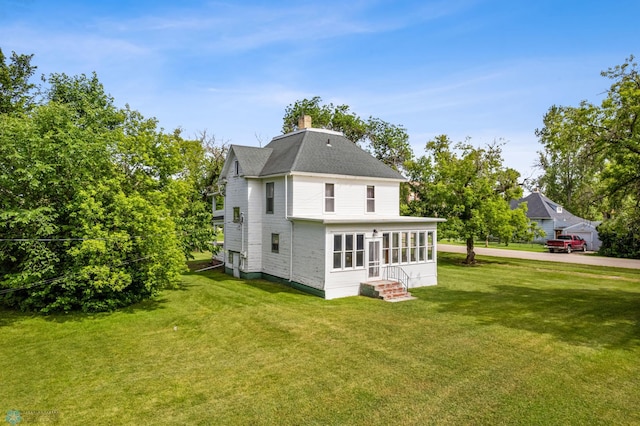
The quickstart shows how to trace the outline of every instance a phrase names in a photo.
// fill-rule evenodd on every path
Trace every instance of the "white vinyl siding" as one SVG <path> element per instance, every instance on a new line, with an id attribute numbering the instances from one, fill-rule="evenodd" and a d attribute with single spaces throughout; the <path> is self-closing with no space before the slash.
<path id="1" fill-rule="evenodd" d="M 371 186 L 366 180 L 346 177 L 332 177 L 334 211 L 327 213 L 341 217 L 360 216 L 364 214 L 380 216 L 399 216 L 399 183 L 395 181 L 375 181 L 375 212 L 367 213 L 367 186 Z M 316 217 L 326 212 L 326 180 L 312 176 L 294 175 L 289 177 L 290 191 L 288 195 L 288 201 L 291 206 L 290 216 L 297 217 Z"/>
<path id="2" fill-rule="evenodd" d="M 323 224 L 312 222 L 296 222 L 293 226 L 293 253 L 295 253 L 291 279 L 294 281 L 319 289 L 323 289 L 325 284 L 326 255 L 325 244 L 325 230 Z M 285 275 L 282 277 L 289 277 Z"/>
<path id="3" fill-rule="evenodd" d="M 291 229 L 291 225 L 285 216 L 285 180 L 283 176 L 278 178 L 271 179 L 267 182 L 261 182 L 261 199 L 264 204 L 259 203 L 256 207 L 260 209 L 261 231 L 254 237 L 260 240 L 262 247 L 262 262 L 258 271 L 281 277 L 288 277 L 290 273 Z M 267 213 L 267 186 L 273 186 L 273 213 Z M 273 234 L 278 234 L 278 252 L 273 251 Z"/>

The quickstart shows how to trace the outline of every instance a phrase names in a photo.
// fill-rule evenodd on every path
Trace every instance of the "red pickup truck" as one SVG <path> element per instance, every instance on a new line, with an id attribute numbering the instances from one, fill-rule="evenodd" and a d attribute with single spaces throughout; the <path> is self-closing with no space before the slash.
<path id="1" fill-rule="evenodd" d="M 559 252 L 565 252 L 570 253 L 573 251 L 586 251 L 587 247 L 586 241 L 582 237 L 575 235 L 560 235 L 555 239 L 548 240 L 546 244 L 548 249 L 550 253 Z"/>

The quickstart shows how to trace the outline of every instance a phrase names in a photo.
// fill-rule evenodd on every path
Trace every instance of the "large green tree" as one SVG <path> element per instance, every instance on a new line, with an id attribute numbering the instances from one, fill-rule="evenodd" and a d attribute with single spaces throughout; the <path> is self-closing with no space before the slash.
<path id="1" fill-rule="evenodd" d="M 159 289 L 176 285 L 185 266 L 185 254 L 212 239 L 211 212 L 197 185 L 202 172 L 203 148 L 197 141 L 186 141 L 177 132 L 163 133 L 155 119 L 147 119 L 129 107 L 117 108 L 96 77 L 53 74 L 47 80 L 49 87 L 41 104 L 24 114 L 0 114 L 0 235 L 0 297 L 4 304 L 26 310 L 38 310 L 44 312 L 77 310 L 102 311 L 124 306 L 156 294 Z"/>
<path id="2" fill-rule="evenodd" d="M 605 220 L 599 229 L 602 242 L 601 253 L 614 256 L 640 257 L 640 217 L 637 213 L 640 207 L 640 75 L 637 64 L 632 56 L 622 64 L 602 72 L 602 76 L 613 81 L 600 106 L 583 101 L 578 107 L 552 107 L 545 117 L 545 127 L 537 133 L 545 149 L 540 159 L 550 158 L 549 162 L 541 162 L 544 173 L 540 179 L 547 189 L 558 188 L 557 200 L 587 217 L 602 213 Z"/>
<path id="3" fill-rule="evenodd" d="M 317 96 L 310 99 L 299 100 L 288 106 L 285 110 L 285 115 L 283 119 L 283 133 L 287 133 L 298 129 L 298 119 L 303 115 L 309 115 L 312 119 L 312 126 L 319 128 L 324 128 L 342 132 L 347 138 L 365 148 L 375 157 L 396 170 L 403 171 L 405 162 L 411 159 L 413 155 L 407 131 L 403 126 L 392 124 L 378 118 L 370 117 L 365 120 L 350 110 L 349 105 L 322 104 L 322 99 Z"/>
<path id="4" fill-rule="evenodd" d="M 598 109 L 584 101 L 578 108 L 555 106 L 551 107 L 543 119 L 544 127 L 535 131 L 544 150 L 538 152 L 538 166 L 545 172 L 534 181 L 534 185 L 548 197 L 559 203 L 572 213 L 591 220 L 598 220 L 602 218 L 603 204 L 597 195 L 603 164 L 602 156 L 592 154 L 592 149 L 597 133 L 591 130 L 590 125 L 597 118 Z"/>
<path id="5" fill-rule="evenodd" d="M 317 96 L 310 99 L 304 99 L 296 101 L 285 108 L 285 115 L 283 118 L 283 125 L 282 129 L 283 133 L 287 133 L 298 130 L 298 121 L 301 116 L 306 115 L 312 117 L 312 125 L 317 128 L 323 128 L 342 132 L 350 140 L 356 143 L 363 142 L 366 136 L 367 131 L 366 124 L 358 115 L 351 111 L 349 105 L 322 104 L 322 99 Z"/>
<path id="6" fill-rule="evenodd" d="M 446 218 L 446 222 L 439 225 L 439 233 L 441 237 L 461 238 L 465 240 L 467 249 L 466 264 L 475 263 L 474 240 L 492 235 L 499 237 L 506 242 L 516 239 L 531 239 L 532 231 L 526 216 L 526 205 L 513 210 L 509 206 L 509 200 L 521 198 L 522 190 L 518 183 L 519 174 L 515 170 L 504 167 L 501 152 L 501 145 L 496 143 L 480 148 L 475 147 L 468 142 L 454 144 L 447 136 L 442 135 L 426 143 L 426 154 L 409 163 L 408 168 L 413 195 L 412 200 L 408 203 L 409 212 L 414 215 Z"/>

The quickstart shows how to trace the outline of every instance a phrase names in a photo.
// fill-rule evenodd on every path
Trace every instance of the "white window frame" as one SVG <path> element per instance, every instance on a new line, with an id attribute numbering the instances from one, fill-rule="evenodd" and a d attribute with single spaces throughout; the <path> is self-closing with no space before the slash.
<path id="1" fill-rule="evenodd" d="M 333 183 L 325 183 L 324 188 L 324 204 L 323 211 L 326 213 L 335 213 L 335 184 Z M 327 207 L 329 200 L 331 203 L 331 209 L 328 209 Z M 328 189 L 331 188 L 331 195 L 328 195 Z"/>
<path id="2" fill-rule="evenodd" d="M 365 194 L 366 202 L 365 209 L 366 213 L 375 213 L 375 186 L 373 185 L 367 185 Z M 369 191 L 371 188 L 371 197 Z"/>
<path id="3" fill-rule="evenodd" d="M 275 206 L 275 182 L 267 182 L 265 185 L 265 193 L 266 197 L 265 202 L 265 214 L 274 214 Z M 271 188 L 271 193 L 269 192 Z"/>
<path id="4" fill-rule="evenodd" d="M 435 255 L 435 231 L 417 230 L 401 230 L 397 231 L 388 231 L 382 233 L 382 250 L 383 254 L 382 259 L 382 264 L 389 265 L 404 265 L 430 263 L 434 261 Z"/>
<path id="5" fill-rule="evenodd" d="M 332 235 L 332 270 L 336 271 L 345 270 L 352 270 L 365 269 L 365 233 L 361 232 L 355 232 L 351 233 L 336 233 Z M 338 250 L 336 250 L 336 242 L 339 241 L 340 246 Z M 336 267 L 336 262 L 339 258 L 339 265 Z M 348 242 L 350 239 L 350 250 L 348 247 Z M 346 266 L 348 262 L 350 266 Z"/>

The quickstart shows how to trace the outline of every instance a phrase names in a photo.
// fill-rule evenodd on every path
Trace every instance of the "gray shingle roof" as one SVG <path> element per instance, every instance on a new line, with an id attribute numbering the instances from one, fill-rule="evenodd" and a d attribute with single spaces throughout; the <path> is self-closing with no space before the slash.
<path id="1" fill-rule="evenodd" d="M 245 176 L 258 176 L 269 158 L 272 150 L 265 148 L 250 147 L 238 145 L 232 145 L 231 148 L 235 154 L 236 158 L 239 162 Z"/>
<path id="2" fill-rule="evenodd" d="M 569 224 L 578 223 L 585 220 L 572 214 L 558 204 L 538 192 L 534 192 L 529 195 L 519 200 L 512 200 L 510 203 L 512 209 L 517 207 L 521 203 L 526 202 L 528 207 L 527 217 L 531 219 L 553 219 L 566 221 Z M 561 213 L 558 212 L 558 207 L 561 207 Z"/>
<path id="3" fill-rule="evenodd" d="M 318 129 L 306 129 L 275 138 L 264 148 L 247 147 L 235 145 L 231 146 L 246 176 L 266 176 L 292 172 L 300 172 L 354 176 L 359 176 L 405 180 L 403 176 L 368 153 L 349 140 L 340 133 Z"/>

